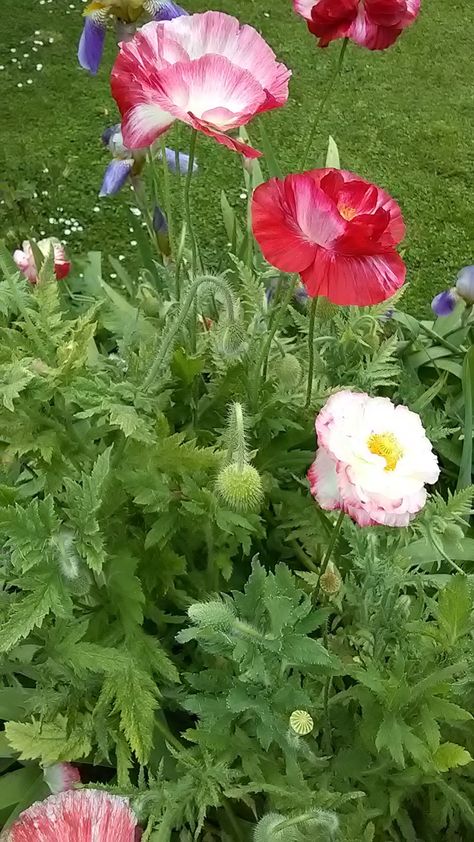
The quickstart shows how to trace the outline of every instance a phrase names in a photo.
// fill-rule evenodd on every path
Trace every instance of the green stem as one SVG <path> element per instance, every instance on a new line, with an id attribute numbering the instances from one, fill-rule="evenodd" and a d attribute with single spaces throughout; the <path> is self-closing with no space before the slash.
<path id="1" fill-rule="evenodd" d="M 264 366 L 266 371 L 266 364 L 273 339 L 277 331 L 281 324 L 293 296 L 295 287 L 298 279 L 298 275 L 294 275 L 289 282 L 287 291 L 278 309 L 266 335 L 256 362 L 250 387 L 251 402 L 254 407 L 257 402 L 261 383 L 261 373 Z"/>
<path id="2" fill-rule="evenodd" d="M 346 50 L 348 45 L 349 40 L 346 36 L 343 41 L 337 63 L 325 94 L 322 99 L 314 117 L 313 123 L 310 129 L 306 145 L 299 168 L 301 171 L 305 167 L 317 129 L 325 108 L 329 100 L 335 84 L 340 74 L 342 67 Z"/>
<path id="3" fill-rule="evenodd" d="M 170 183 L 169 171 L 166 156 L 166 151 L 164 135 L 161 135 L 160 142 L 162 163 L 163 175 L 163 189 L 165 204 L 171 251 L 172 256 L 176 259 L 175 254 L 176 245 L 174 231 L 174 226 L 172 214 L 172 207 Z"/>
<path id="4" fill-rule="evenodd" d="M 184 747 L 177 737 L 175 737 L 169 728 L 168 724 L 159 717 L 158 715 L 155 719 L 155 724 L 157 728 L 161 733 L 167 742 L 174 747 L 177 751 L 182 752 L 184 749 Z"/>
<path id="5" fill-rule="evenodd" d="M 229 821 L 229 823 L 231 826 L 237 842 L 243 842 L 244 838 L 233 811 L 231 805 L 225 797 L 222 800 L 222 805 Z"/>
<path id="6" fill-rule="evenodd" d="M 306 397 L 305 407 L 308 408 L 311 403 L 314 369 L 314 340 L 315 318 L 318 299 L 316 297 L 312 299 L 310 307 L 310 315 L 308 335 L 308 344 L 309 360 L 308 375 Z"/>
<path id="7" fill-rule="evenodd" d="M 195 277 L 197 270 L 197 243 L 193 227 L 190 202 L 190 192 L 191 182 L 195 157 L 195 152 L 197 137 L 197 129 L 192 129 L 189 152 L 189 159 L 184 191 L 184 203 L 187 226 L 191 242 L 192 262 L 192 277 Z"/>
<path id="8" fill-rule="evenodd" d="M 342 509 L 339 513 L 338 519 L 335 525 L 325 554 L 321 563 L 319 580 L 315 595 L 315 596 L 319 593 L 321 576 L 325 573 L 338 539 L 344 519 L 345 514 Z"/>
<path id="9" fill-rule="evenodd" d="M 235 322 L 235 315 L 233 298 L 227 285 L 224 280 L 215 277 L 211 275 L 204 275 L 199 277 L 191 284 L 177 316 L 164 336 L 160 345 L 157 355 L 143 384 L 143 390 L 147 391 L 155 379 L 160 368 L 163 363 L 179 332 L 188 315 L 191 308 L 195 301 L 197 291 L 202 284 L 212 284 L 218 287 L 222 290 L 226 304 L 227 316 L 230 322 Z"/>

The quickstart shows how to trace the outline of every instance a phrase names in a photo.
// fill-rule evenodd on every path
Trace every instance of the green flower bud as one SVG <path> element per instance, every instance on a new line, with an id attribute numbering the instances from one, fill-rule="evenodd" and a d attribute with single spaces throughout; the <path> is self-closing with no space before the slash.
<path id="1" fill-rule="evenodd" d="M 196 603 L 188 607 L 188 615 L 191 621 L 196 625 L 203 628 L 209 628 L 218 631 L 229 631 L 233 625 L 236 619 L 234 613 L 228 604 L 218 600 L 213 600 L 208 602 Z"/>
<path id="2" fill-rule="evenodd" d="M 283 358 L 277 365 L 277 375 L 280 382 L 283 386 L 290 389 L 298 386 L 301 380 L 302 372 L 299 360 L 293 354 L 287 354 Z"/>
<path id="3" fill-rule="evenodd" d="M 323 296 L 319 296 L 318 299 L 316 312 L 317 318 L 323 321 L 327 321 L 333 318 L 337 311 L 338 307 Z"/>
<path id="4" fill-rule="evenodd" d="M 320 578 L 320 586 L 322 591 L 327 595 L 335 595 L 339 592 L 342 582 L 341 576 L 336 566 L 330 561 L 325 571 Z"/>
<path id="5" fill-rule="evenodd" d="M 239 512 L 248 512 L 258 510 L 263 498 L 263 493 L 261 477 L 256 469 L 249 464 L 245 463 L 241 466 L 235 462 L 222 469 L 217 478 L 216 485 L 217 494 L 228 507 Z"/>
<path id="6" fill-rule="evenodd" d="M 247 350 L 246 333 L 244 327 L 240 324 L 236 322 L 228 322 L 224 327 L 219 330 L 216 341 L 216 350 L 223 356 L 229 358 L 238 358 Z"/>
<path id="7" fill-rule="evenodd" d="M 268 813 L 259 821 L 254 830 L 254 842 L 292 842 L 298 837 L 298 832 L 296 827 L 287 828 L 279 832 L 277 827 L 286 821 L 286 816 L 278 813 Z"/>

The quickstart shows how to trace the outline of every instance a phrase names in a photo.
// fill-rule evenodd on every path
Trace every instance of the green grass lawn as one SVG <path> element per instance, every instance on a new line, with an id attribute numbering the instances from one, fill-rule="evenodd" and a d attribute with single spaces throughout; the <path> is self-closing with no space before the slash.
<path id="1" fill-rule="evenodd" d="M 450 284 L 458 268 L 474 261 L 474 240 L 472 39 L 474 34 L 469 0 L 424 0 L 420 20 L 389 51 L 375 54 L 350 45 L 339 86 L 321 122 L 315 144 L 314 165 L 321 163 L 329 132 L 334 136 L 340 149 L 342 165 L 388 189 L 401 202 L 408 228 L 405 253 L 410 289 L 407 299 L 412 308 L 422 312 L 434 293 Z M 98 77 L 92 78 L 77 66 L 76 48 L 82 24 L 80 0 L 16 0 L 3 11 L 0 50 L 0 149 L 2 201 L 0 208 L 0 232 L 12 247 L 26 234 L 55 235 L 66 240 L 72 253 L 95 249 L 118 256 L 131 266 L 137 262 L 128 206 L 134 201 L 128 188 L 119 197 L 98 200 L 97 195 L 108 156 L 99 143 L 102 130 L 118 118 L 107 84 L 115 48 L 111 32 L 106 57 Z M 222 9 L 257 27 L 293 72 L 288 106 L 266 117 L 266 126 L 284 168 L 296 168 L 298 149 L 339 52 L 339 44 L 320 51 L 302 20 L 293 13 L 290 0 L 220 0 L 211 7 Z M 208 261 L 216 260 L 225 238 L 220 213 L 219 192 L 225 185 L 234 204 L 245 209 L 238 156 L 201 136 L 198 147 L 200 173 L 194 181 L 193 201 L 199 234 L 206 240 Z M 186 5 L 195 11 L 207 8 L 197 0 Z"/>

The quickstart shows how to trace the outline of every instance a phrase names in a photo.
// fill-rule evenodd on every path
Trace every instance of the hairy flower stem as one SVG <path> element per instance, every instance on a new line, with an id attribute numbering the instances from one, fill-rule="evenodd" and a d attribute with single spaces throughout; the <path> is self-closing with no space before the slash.
<path id="1" fill-rule="evenodd" d="M 184 191 L 184 202 L 186 222 L 191 242 L 192 264 L 192 276 L 195 277 L 197 270 L 198 255 L 197 252 L 197 243 L 193 226 L 192 219 L 190 201 L 190 190 L 195 156 L 195 152 L 197 137 L 197 129 L 192 129 L 189 151 L 189 159 Z"/>
<path id="2" fill-rule="evenodd" d="M 262 378 L 262 368 L 264 368 L 266 376 L 266 366 L 272 342 L 277 331 L 281 324 L 293 296 L 298 277 L 298 275 L 294 275 L 289 282 L 287 291 L 281 303 L 269 328 L 257 359 L 249 388 L 251 403 L 254 408 L 257 404 Z"/>
<path id="3" fill-rule="evenodd" d="M 202 275 L 193 281 L 182 304 L 179 312 L 171 326 L 165 334 L 159 347 L 157 355 L 143 384 L 143 390 L 146 391 L 154 381 L 171 348 L 178 335 L 181 328 L 188 316 L 191 308 L 195 301 L 197 292 L 200 286 L 204 284 L 209 284 L 217 286 L 222 292 L 224 297 L 227 311 L 227 315 L 229 322 L 235 323 L 235 315 L 233 298 L 227 284 L 223 279 L 215 277 L 211 275 Z"/>
<path id="4" fill-rule="evenodd" d="M 331 76 L 329 84 L 325 94 L 315 114 L 314 120 L 309 132 L 306 145 L 299 168 L 301 170 L 303 170 L 307 162 L 311 149 L 314 137 L 325 109 L 341 71 L 349 40 L 346 36 L 343 41 L 337 63 L 333 73 Z"/>
<path id="5" fill-rule="evenodd" d="M 160 139 L 161 155 L 161 159 L 163 174 L 163 190 L 168 228 L 171 251 L 171 254 L 176 261 L 176 244 L 172 211 L 171 193 L 169 171 L 166 156 L 166 150 L 164 136 L 163 134 Z"/>
<path id="6" fill-rule="evenodd" d="M 235 431 L 235 437 L 233 440 L 233 446 L 229 447 L 228 458 L 229 463 L 236 462 L 240 470 L 243 470 L 246 460 L 245 430 L 242 406 L 239 402 L 233 403 L 230 422 Z"/>
<path id="7" fill-rule="evenodd" d="M 307 386 L 305 406 L 308 409 L 311 403 L 314 371 L 314 341 L 315 319 L 318 299 L 316 297 L 312 299 L 310 307 L 310 315 L 308 335 L 308 348 L 309 360 Z"/>

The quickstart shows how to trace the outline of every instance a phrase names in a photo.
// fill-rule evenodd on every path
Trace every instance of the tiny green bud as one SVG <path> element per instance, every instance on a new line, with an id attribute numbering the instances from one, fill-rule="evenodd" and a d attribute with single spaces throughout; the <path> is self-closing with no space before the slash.
<path id="1" fill-rule="evenodd" d="M 196 625 L 203 628 L 209 628 L 218 631 L 229 631 L 236 619 L 234 613 L 227 603 L 217 600 L 212 600 L 207 602 L 195 603 L 188 608 L 188 615 L 191 621 Z"/>
<path id="2" fill-rule="evenodd" d="M 300 383 L 302 374 L 301 366 L 297 357 L 291 354 L 286 354 L 279 362 L 277 365 L 277 376 L 282 385 L 287 388 L 294 388 Z"/>
<path id="3" fill-rule="evenodd" d="M 325 571 L 320 578 L 320 586 L 322 591 L 327 595 L 335 595 L 339 592 L 342 582 L 341 576 L 336 566 L 330 561 Z"/>
<path id="4" fill-rule="evenodd" d="M 262 481 L 258 472 L 254 467 L 247 463 L 240 465 L 234 462 L 220 471 L 216 483 L 216 491 L 219 496 L 228 507 L 236 511 L 243 512 L 255 511 L 261 504 L 263 497 Z"/>

